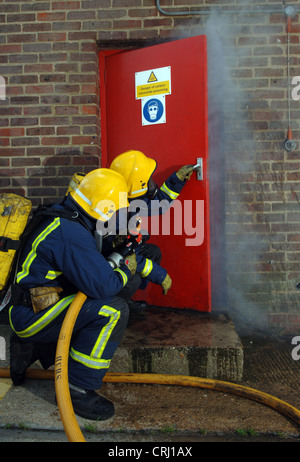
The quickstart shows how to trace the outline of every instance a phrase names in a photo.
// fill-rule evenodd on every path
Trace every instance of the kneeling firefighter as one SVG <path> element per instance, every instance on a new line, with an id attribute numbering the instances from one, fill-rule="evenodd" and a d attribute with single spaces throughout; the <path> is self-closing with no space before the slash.
<path id="1" fill-rule="evenodd" d="M 110 165 L 110 169 L 119 173 L 123 176 L 128 186 L 128 199 L 131 203 L 135 198 L 144 202 L 143 210 L 140 211 L 142 216 L 146 213 L 147 215 L 164 213 L 167 209 L 165 204 L 171 204 L 179 195 L 188 180 L 190 179 L 194 169 L 194 165 L 185 165 L 166 179 L 162 186 L 159 188 L 152 178 L 157 166 L 157 162 L 153 159 L 148 157 L 140 151 L 130 150 L 121 154 L 114 159 Z M 162 256 L 159 247 L 151 243 L 143 242 L 138 249 L 138 253 L 151 261 L 156 262 L 159 266 Z M 151 278 L 151 272 L 156 269 L 148 265 L 146 272 L 146 279 L 141 280 L 138 274 L 134 274 L 135 286 L 144 289 Z M 167 294 L 172 284 L 171 276 L 166 272 L 161 284 L 164 294 Z M 146 306 L 145 302 L 129 302 L 129 307 L 138 305 L 142 308 Z M 164 210 L 158 205 L 164 203 Z M 145 240 L 149 239 L 149 235 Z"/>
<path id="2" fill-rule="evenodd" d="M 75 413 L 87 419 L 104 420 L 110 418 L 114 413 L 114 404 L 94 391 L 101 387 L 103 378 L 109 367 L 111 359 L 124 333 L 128 319 L 128 307 L 125 301 L 116 295 L 125 287 L 128 280 L 135 272 L 137 263 L 135 254 L 130 255 L 120 267 L 113 269 L 98 250 L 94 236 L 97 220 L 106 221 L 122 208 L 128 206 L 127 195 L 127 184 L 121 175 L 109 169 L 96 169 L 87 174 L 76 188 L 61 203 L 52 206 L 53 215 L 43 217 L 29 237 L 20 254 L 15 283 L 12 293 L 12 305 L 9 311 L 10 322 L 12 330 L 10 350 L 11 377 L 15 385 L 21 384 L 24 380 L 26 368 L 38 358 L 45 369 L 54 364 L 57 339 L 67 310 L 78 291 L 84 293 L 87 298 L 80 311 L 74 327 L 69 359 L 69 380 L 71 397 Z M 69 219 L 67 212 L 71 215 L 73 219 Z"/>

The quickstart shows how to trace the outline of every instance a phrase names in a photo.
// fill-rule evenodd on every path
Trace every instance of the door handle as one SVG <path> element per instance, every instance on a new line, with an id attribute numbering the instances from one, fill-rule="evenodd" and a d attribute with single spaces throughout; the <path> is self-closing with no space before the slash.
<path id="1" fill-rule="evenodd" d="M 196 171 L 197 175 L 197 179 L 198 181 L 202 181 L 203 179 L 203 158 L 197 158 L 197 162 L 195 166 L 194 164 L 193 170 Z"/>

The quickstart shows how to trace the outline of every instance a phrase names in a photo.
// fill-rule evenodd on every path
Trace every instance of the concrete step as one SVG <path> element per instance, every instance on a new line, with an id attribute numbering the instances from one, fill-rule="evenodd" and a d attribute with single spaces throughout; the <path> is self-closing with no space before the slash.
<path id="1" fill-rule="evenodd" d="M 202 313 L 194 311 L 151 307 L 138 314 L 132 314 L 124 337 L 111 362 L 110 372 L 156 373 L 194 376 L 236 382 L 241 381 L 243 376 L 243 348 L 240 339 L 230 318 L 225 313 Z"/>
<path id="2" fill-rule="evenodd" d="M 132 314 L 123 339 L 112 360 L 109 372 L 151 373 L 195 376 L 220 380 L 239 382 L 243 376 L 243 346 L 232 322 L 226 313 L 204 313 L 188 310 L 154 307 L 150 307 L 138 314 Z M 9 335 L 10 329 L 8 325 L 0 325 L 1 368 L 9 365 Z"/>

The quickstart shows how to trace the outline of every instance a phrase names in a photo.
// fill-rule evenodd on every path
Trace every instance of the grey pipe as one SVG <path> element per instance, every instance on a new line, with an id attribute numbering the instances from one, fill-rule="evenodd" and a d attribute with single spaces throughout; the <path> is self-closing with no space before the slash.
<path id="1" fill-rule="evenodd" d="M 289 16 L 293 16 L 297 12 L 293 6 L 284 6 L 280 9 L 275 7 L 269 8 L 261 8 L 261 4 L 256 6 L 257 9 L 230 9 L 222 10 L 218 8 L 216 9 L 187 11 L 182 12 L 176 11 L 167 11 L 163 9 L 160 5 L 160 0 L 156 0 L 156 6 L 158 10 L 162 15 L 169 16 L 179 16 L 202 15 L 209 15 L 213 13 L 228 14 L 252 14 L 261 13 L 259 14 L 266 13 L 270 14 L 273 13 L 283 13 Z"/>

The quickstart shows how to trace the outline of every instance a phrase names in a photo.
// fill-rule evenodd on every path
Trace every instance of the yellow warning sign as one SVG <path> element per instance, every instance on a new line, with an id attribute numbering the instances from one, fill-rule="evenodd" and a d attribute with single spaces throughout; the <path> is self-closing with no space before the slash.
<path id="1" fill-rule="evenodd" d="M 171 67 L 167 66 L 162 68 L 148 69 L 148 70 L 135 73 L 135 95 L 136 99 L 140 99 L 150 97 L 157 95 L 167 95 L 171 94 Z"/>
<path id="2" fill-rule="evenodd" d="M 141 98 L 156 95 L 162 94 L 166 94 L 170 93 L 170 83 L 169 81 L 165 81 L 163 82 L 159 82 L 151 83 L 143 85 L 140 85 L 136 87 L 136 98 Z"/>
<path id="3" fill-rule="evenodd" d="M 149 78 L 147 82 L 149 83 L 152 82 L 158 81 L 158 80 L 153 71 L 152 71 Z"/>

